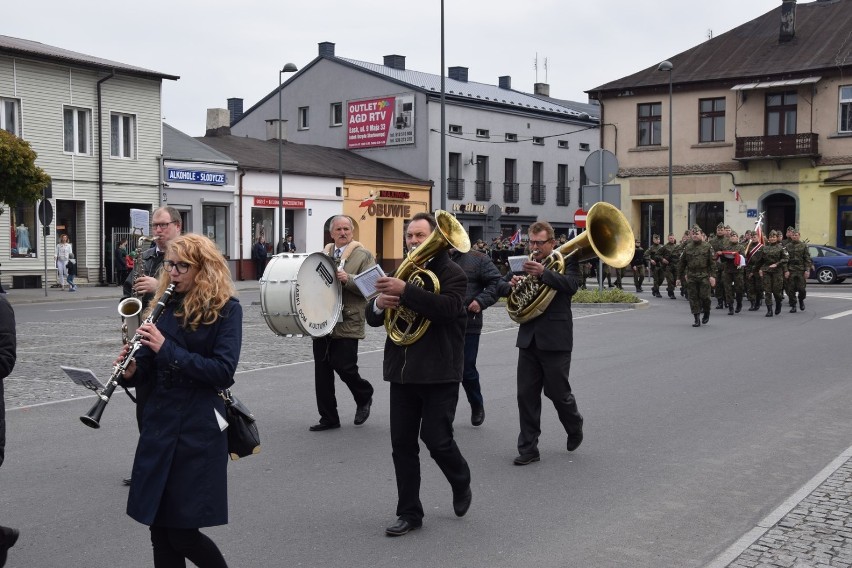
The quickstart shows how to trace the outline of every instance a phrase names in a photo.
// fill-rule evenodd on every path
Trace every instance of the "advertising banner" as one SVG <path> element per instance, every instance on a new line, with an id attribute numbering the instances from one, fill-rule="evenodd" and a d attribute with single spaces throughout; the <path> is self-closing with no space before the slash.
<path id="1" fill-rule="evenodd" d="M 347 102 L 347 148 L 352 149 L 395 146 L 414 144 L 414 94 L 404 94 L 387 97 L 352 101 Z"/>

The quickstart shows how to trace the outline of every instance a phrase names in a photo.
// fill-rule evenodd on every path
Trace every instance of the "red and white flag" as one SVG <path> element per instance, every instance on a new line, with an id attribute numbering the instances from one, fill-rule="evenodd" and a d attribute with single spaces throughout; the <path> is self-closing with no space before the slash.
<path id="1" fill-rule="evenodd" d="M 371 192 L 371 195 L 368 197 L 362 200 L 360 204 L 360 207 L 367 207 L 371 206 L 374 202 L 375 201 L 373 196 Z"/>
<path id="2" fill-rule="evenodd" d="M 741 201 L 741 196 L 737 187 L 735 185 L 733 189 L 734 195 L 734 197 L 737 202 Z"/>
<path id="3" fill-rule="evenodd" d="M 520 229 L 518 229 L 513 235 L 511 239 L 510 243 L 512 246 L 516 246 L 520 244 L 521 242 Z"/>

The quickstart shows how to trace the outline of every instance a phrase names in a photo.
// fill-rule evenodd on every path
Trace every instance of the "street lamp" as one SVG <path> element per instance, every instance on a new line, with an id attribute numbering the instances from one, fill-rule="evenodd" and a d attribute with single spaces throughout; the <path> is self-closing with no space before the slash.
<path id="1" fill-rule="evenodd" d="M 279 72 L 278 107 L 278 185 L 279 238 L 276 248 L 276 252 L 283 252 L 284 244 L 283 202 L 283 181 L 282 158 L 282 77 L 284 73 L 296 72 L 298 69 L 294 63 L 287 63 Z"/>
<path id="2" fill-rule="evenodd" d="M 672 133 L 673 129 L 672 116 L 672 74 L 673 66 L 671 62 L 667 61 L 662 61 L 658 67 L 658 71 L 669 72 L 669 138 L 668 161 L 668 197 L 669 201 L 668 214 L 668 225 L 669 233 L 673 233 L 673 192 L 672 169 L 672 160 L 673 144 Z"/>

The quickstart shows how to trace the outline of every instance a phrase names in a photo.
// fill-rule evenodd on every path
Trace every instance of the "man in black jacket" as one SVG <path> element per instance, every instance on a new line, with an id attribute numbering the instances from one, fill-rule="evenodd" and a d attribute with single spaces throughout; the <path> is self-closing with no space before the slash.
<path id="1" fill-rule="evenodd" d="M 5 407 L 3 381 L 12 371 L 16 362 L 16 335 L 14 311 L 6 299 L 0 295 L 0 466 L 3 462 L 5 454 Z M 5 565 L 8 549 L 14 545 L 18 538 L 18 530 L 0 526 L 0 567 Z"/>
<path id="2" fill-rule="evenodd" d="M 450 253 L 450 258 L 463 269 L 467 276 L 467 289 L 463 303 L 467 313 L 467 323 L 464 347 L 464 367 L 462 384 L 471 407 L 471 423 L 475 426 L 482 425 L 485 416 L 484 403 L 476 363 L 480 338 L 483 322 L 483 311 L 495 303 L 499 298 L 497 291 L 502 277 L 492 260 L 481 252 L 472 250 L 464 254 L 453 249 Z"/>
<path id="3" fill-rule="evenodd" d="M 462 517 L 467 511 L 472 500 L 470 468 L 453 439 L 453 423 L 462 376 L 464 335 L 467 317 L 462 306 L 467 282 L 464 271 L 450 259 L 444 249 L 428 261 L 425 267 L 437 277 L 441 292 L 435 293 L 395 277 L 381 277 L 375 283 L 380 294 L 366 305 L 367 323 L 375 328 L 384 324 L 384 310 L 404 308 L 429 321 L 429 326 L 420 339 L 407 346 L 397 344 L 387 337 L 384 353 L 384 380 L 390 382 L 390 423 L 394 465 L 398 489 L 397 522 L 385 529 L 388 536 L 401 536 L 421 526 L 424 513 L 419 494 L 420 482 L 419 435 L 452 487 L 454 513 Z M 413 215 L 406 231 L 406 245 L 412 251 L 429 238 L 436 226 L 436 220 L 426 212 Z"/>
<path id="4" fill-rule="evenodd" d="M 555 290 L 555 295 L 543 314 L 520 325 L 516 345 L 519 349 L 517 373 L 517 398 L 519 410 L 520 432 L 517 443 L 519 454 L 514 460 L 515 465 L 526 465 L 539 460 L 538 441 L 540 433 L 541 393 L 551 399 L 567 435 L 567 451 L 574 451 L 583 441 L 583 418 L 579 411 L 568 380 L 573 346 L 573 330 L 571 298 L 577 291 L 579 283 L 579 267 L 575 257 L 566 258 L 564 274 L 546 269 L 542 263 L 552 252 L 555 244 L 553 227 L 545 222 L 537 222 L 529 227 L 529 242 L 534 258 L 523 263 L 523 270 L 528 276 Z M 521 280 L 521 275 L 513 275 L 510 281 L 513 287 Z M 501 292 L 510 293 L 508 284 L 504 281 Z"/>

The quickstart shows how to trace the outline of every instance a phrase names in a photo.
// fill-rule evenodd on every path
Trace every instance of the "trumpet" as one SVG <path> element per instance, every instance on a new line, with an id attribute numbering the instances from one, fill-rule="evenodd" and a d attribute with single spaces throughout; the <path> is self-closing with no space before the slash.
<path id="1" fill-rule="evenodd" d="M 113 366 L 112 373 L 104 388 L 97 392 L 98 399 L 88 412 L 79 418 L 83 423 L 92 428 L 99 428 L 102 415 L 113 393 L 118 385 L 118 381 L 127 369 L 133 357 L 141 346 L 141 336 L 137 331 L 129 343 L 129 350 L 122 359 Z M 149 315 L 143 323 L 156 323 L 166 306 L 170 302 L 176 284 L 170 284 Z"/>

